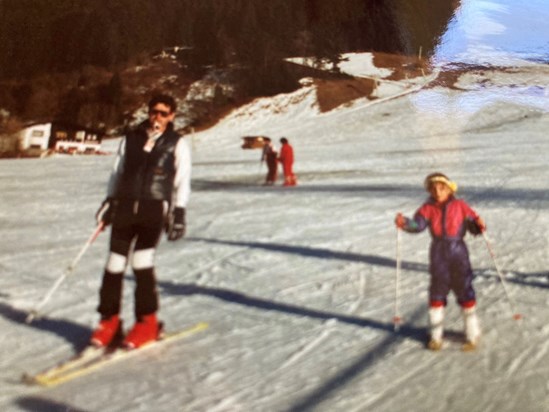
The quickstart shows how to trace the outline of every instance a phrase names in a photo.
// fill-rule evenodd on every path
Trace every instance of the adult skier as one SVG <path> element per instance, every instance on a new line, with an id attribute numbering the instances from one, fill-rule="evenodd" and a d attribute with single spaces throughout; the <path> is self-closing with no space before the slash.
<path id="1" fill-rule="evenodd" d="M 429 227 L 432 238 L 430 249 L 430 264 L 429 269 L 431 277 L 429 292 L 429 314 L 430 336 L 427 346 L 432 350 L 438 350 L 442 348 L 443 340 L 443 331 L 444 309 L 447 303 L 447 296 L 450 290 L 455 294 L 458 303 L 461 307 L 464 320 L 465 338 L 464 350 L 471 350 L 477 346 L 480 336 L 480 328 L 476 310 L 476 298 L 472 283 L 473 275 L 466 244 L 463 239 L 467 229 L 476 236 L 485 230 L 485 223 L 466 202 L 454 196 L 458 186 L 442 173 L 434 173 L 427 176 L 424 182 L 425 189 L 430 193 L 430 197 L 417 211 L 412 219 L 407 218 L 398 212 L 395 221 L 397 227 L 411 233 L 418 233 Z"/>
<path id="2" fill-rule="evenodd" d="M 191 159 L 188 144 L 174 129 L 173 121 L 175 116 L 176 102 L 170 95 L 156 95 L 148 102 L 148 118 L 128 133 L 121 143 L 108 186 L 107 197 L 97 212 L 96 219 L 106 225 L 112 224 L 110 243 L 110 251 L 104 272 L 100 290 L 98 311 L 101 317 L 98 327 L 92 332 L 91 343 L 96 346 L 109 346 L 122 331 L 122 322 L 120 317 L 123 277 L 130 256 L 136 283 L 134 308 L 136 323 L 123 340 L 123 345 L 128 348 L 137 348 L 148 342 L 158 338 L 159 328 L 157 313 L 159 306 L 154 267 L 155 252 L 164 228 L 169 242 L 179 239 L 185 235 L 185 210 L 190 194 Z"/>

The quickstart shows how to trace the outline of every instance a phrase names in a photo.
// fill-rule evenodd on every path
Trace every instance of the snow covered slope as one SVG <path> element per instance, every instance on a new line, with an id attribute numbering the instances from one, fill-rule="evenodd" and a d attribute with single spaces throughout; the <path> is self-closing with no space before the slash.
<path id="1" fill-rule="evenodd" d="M 112 156 L 0 161 L 0 217 L 3 239 L 0 249 L 0 410 L 5 411 L 407 411 L 519 411 L 549 411 L 549 270 L 549 197 L 547 93 L 537 94 L 536 104 L 486 100 L 472 112 L 458 103 L 469 94 L 439 87 L 372 104 L 366 101 L 320 115 L 315 106 L 313 89 L 255 102 L 210 130 L 187 137 L 193 149 L 193 193 L 188 210 L 188 235 L 178 243 L 162 243 L 156 256 L 163 317 L 168 329 L 176 330 L 203 320 L 211 325 L 206 332 L 50 389 L 27 387 L 18 382 L 23 371 L 36 371 L 61 360 L 85 345 L 90 330 L 95 323 L 98 287 L 107 250 L 108 234 L 102 234 L 48 305 L 44 319 L 25 325 L 26 312 L 39 302 L 94 229 L 93 216 L 104 195 Z M 427 268 L 429 235 L 403 235 L 400 306 L 404 324 L 395 334 L 392 323 L 395 288 L 395 229 L 392 221 L 398 210 L 410 215 L 426 197 L 421 184 L 425 174 L 441 170 L 459 183 L 461 195 L 484 217 L 511 296 L 525 321 L 517 325 L 483 239 L 468 237 L 484 334 L 481 348 L 476 353 L 462 353 L 455 345 L 437 354 L 424 350 L 428 281 Z M 288 138 L 295 148 L 299 187 L 261 187 L 266 169 L 259 164 L 259 151 L 240 149 L 240 136 L 254 133 Z M 449 299 L 447 330 L 453 336 L 463 327 L 456 303 Z M 133 279 L 128 273 L 125 291 L 124 317 L 127 327 L 132 323 Z M 429 103 L 434 96 L 443 97 L 445 110 Z M 525 80 L 521 73 L 515 73 L 517 82 Z"/>

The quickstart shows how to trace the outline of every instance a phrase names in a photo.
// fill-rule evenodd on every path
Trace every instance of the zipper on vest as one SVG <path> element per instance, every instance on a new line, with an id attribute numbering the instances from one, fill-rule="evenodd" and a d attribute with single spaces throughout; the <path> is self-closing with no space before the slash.
<path id="1" fill-rule="evenodd" d="M 447 234 L 446 229 L 446 220 L 447 216 L 446 215 L 448 202 L 446 202 L 443 206 L 442 210 L 441 223 L 442 229 L 442 238 L 446 238 Z"/>
<path id="2" fill-rule="evenodd" d="M 133 211 L 134 215 L 137 215 L 138 214 L 139 206 L 139 201 L 137 200 L 135 201 L 134 202 L 133 207 Z"/>

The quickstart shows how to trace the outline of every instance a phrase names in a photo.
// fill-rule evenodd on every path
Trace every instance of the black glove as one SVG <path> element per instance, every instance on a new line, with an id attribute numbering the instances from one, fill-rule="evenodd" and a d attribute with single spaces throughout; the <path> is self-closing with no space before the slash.
<path id="1" fill-rule="evenodd" d="M 476 220 L 468 219 L 466 223 L 466 227 L 467 229 L 472 235 L 477 236 L 484 232 L 486 228 L 485 227 L 484 222 Z"/>
<path id="2" fill-rule="evenodd" d="M 105 227 L 111 224 L 113 219 L 114 211 L 114 201 L 110 198 L 106 198 L 102 203 L 100 207 L 96 213 L 95 217 L 98 224 L 103 223 Z"/>
<path id="3" fill-rule="evenodd" d="M 177 240 L 181 238 L 185 235 L 186 224 L 185 223 L 185 208 L 180 207 L 176 207 L 172 212 L 169 221 L 166 232 L 167 232 L 167 237 L 169 241 L 173 241 Z"/>

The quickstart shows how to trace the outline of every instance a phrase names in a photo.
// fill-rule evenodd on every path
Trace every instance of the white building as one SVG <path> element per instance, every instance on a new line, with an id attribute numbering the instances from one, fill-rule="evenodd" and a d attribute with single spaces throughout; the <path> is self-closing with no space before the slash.
<path id="1" fill-rule="evenodd" d="M 22 150 L 36 150 L 45 151 L 49 149 L 63 153 L 90 154 L 99 153 L 101 146 L 101 136 L 98 131 L 92 130 L 81 126 L 56 123 L 33 124 L 28 126 L 20 132 L 20 146 Z"/>
<path id="2" fill-rule="evenodd" d="M 21 143 L 21 147 L 23 150 L 34 149 L 46 150 L 48 149 L 51 136 L 52 123 L 45 123 L 43 124 L 36 124 L 29 126 L 21 131 L 20 137 Z"/>

